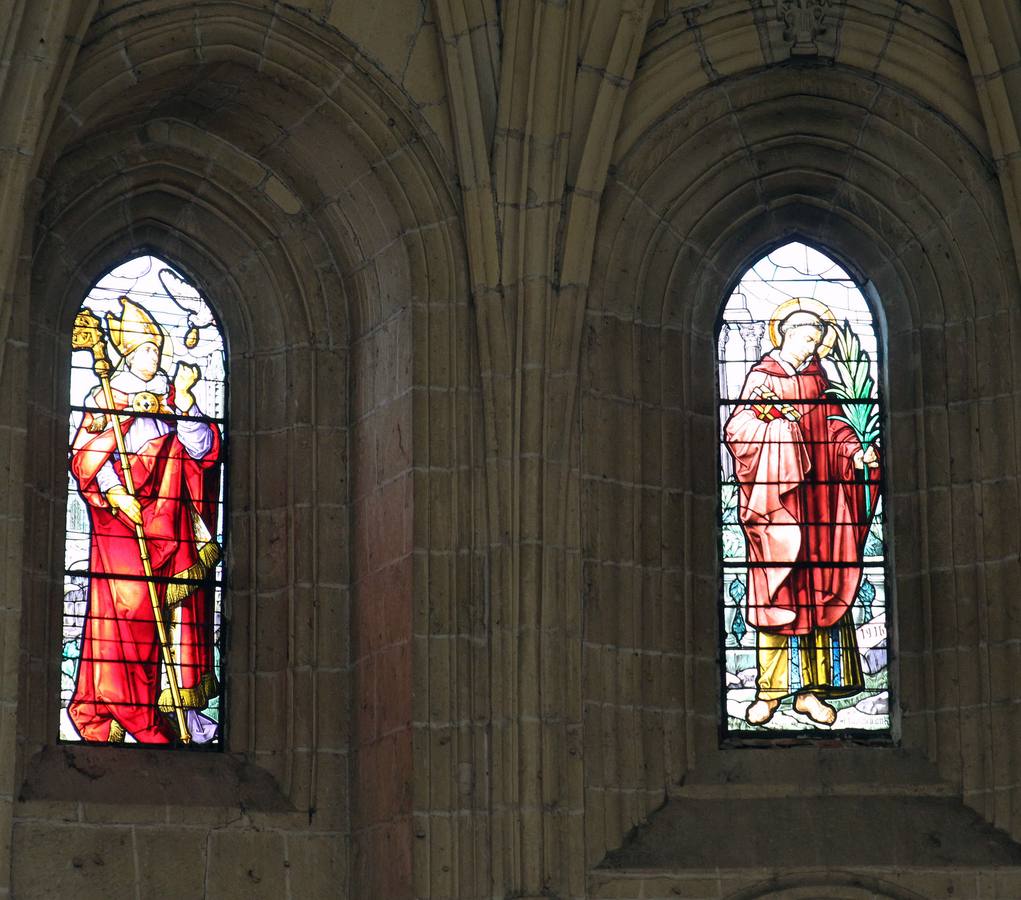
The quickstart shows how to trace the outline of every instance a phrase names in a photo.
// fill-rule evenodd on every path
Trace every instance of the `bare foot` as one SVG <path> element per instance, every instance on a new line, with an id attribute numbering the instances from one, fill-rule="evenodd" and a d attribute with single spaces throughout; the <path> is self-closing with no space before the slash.
<path id="1" fill-rule="evenodd" d="M 837 715 L 836 711 L 832 706 L 818 698 L 814 693 L 800 693 L 795 697 L 794 706 L 795 711 L 807 716 L 815 722 L 823 725 L 830 726 L 834 724 Z"/>
<path id="2" fill-rule="evenodd" d="M 752 725 L 762 725 L 768 722 L 773 716 L 780 705 L 780 700 L 773 700 L 761 699 L 750 704 L 746 711 L 745 716 L 747 722 Z"/>

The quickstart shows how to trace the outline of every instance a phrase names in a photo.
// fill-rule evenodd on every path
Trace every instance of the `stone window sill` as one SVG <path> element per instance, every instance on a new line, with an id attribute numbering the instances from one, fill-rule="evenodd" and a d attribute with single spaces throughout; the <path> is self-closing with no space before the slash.
<path id="1" fill-rule="evenodd" d="M 17 800 L 20 808 L 17 814 L 50 818 L 73 816 L 94 820 L 104 817 L 102 806 L 117 804 L 117 818 L 123 820 L 126 806 L 134 807 L 134 821 L 165 821 L 176 819 L 225 815 L 229 821 L 249 812 L 273 815 L 273 819 L 295 817 L 307 824 L 307 814 L 299 813 L 284 795 L 272 775 L 237 753 L 183 753 L 137 747 L 48 746 L 31 759 Z M 89 809 L 98 810 L 97 815 L 87 815 Z"/>

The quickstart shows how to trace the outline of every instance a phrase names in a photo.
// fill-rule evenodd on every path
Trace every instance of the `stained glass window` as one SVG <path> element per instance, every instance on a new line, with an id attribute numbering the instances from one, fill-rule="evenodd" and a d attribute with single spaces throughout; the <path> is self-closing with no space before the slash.
<path id="1" fill-rule="evenodd" d="M 180 272 L 159 258 L 145 255 L 119 265 L 98 281 L 83 301 L 73 326 L 70 381 L 69 480 L 66 527 L 59 736 L 62 741 L 218 746 L 222 737 L 222 591 L 224 528 L 223 510 L 227 388 L 224 338 L 212 310 L 200 291 Z"/>
<path id="2" fill-rule="evenodd" d="M 815 732 L 876 733 L 890 728 L 890 686 L 887 629 L 887 576 L 884 526 L 881 346 L 873 313 L 855 281 L 827 255 L 801 243 L 790 243 L 768 254 L 745 273 L 722 309 L 717 331 L 720 425 L 721 636 L 726 733 L 737 736 Z"/>

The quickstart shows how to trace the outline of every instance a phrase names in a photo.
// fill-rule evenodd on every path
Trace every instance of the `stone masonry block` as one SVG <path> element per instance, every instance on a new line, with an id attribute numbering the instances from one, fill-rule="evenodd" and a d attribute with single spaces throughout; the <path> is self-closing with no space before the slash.
<path id="1" fill-rule="evenodd" d="M 211 900 L 226 900 L 242 895 L 253 900 L 276 900 L 285 895 L 286 871 L 284 838 L 280 833 L 235 829 L 227 829 L 211 832 L 208 843 L 208 869 L 206 895 Z"/>
<path id="2" fill-rule="evenodd" d="M 56 827 L 49 823 L 21 823 L 14 830 L 13 854 L 15 862 L 12 875 L 13 891 L 22 897 L 73 896 L 101 900 L 129 900 L 136 897 L 133 833 L 129 827 L 111 826 L 86 829 L 70 827 Z"/>

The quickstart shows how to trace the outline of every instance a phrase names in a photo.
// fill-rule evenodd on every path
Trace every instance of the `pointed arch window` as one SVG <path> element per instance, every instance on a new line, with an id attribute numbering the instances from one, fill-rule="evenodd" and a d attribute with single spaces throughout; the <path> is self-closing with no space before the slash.
<path id="1" fill-rule="evenodd" d="M 826 254 L 795 241 L 770 252 L 745 273 L 724 305 L 717 326 L 720 444 L 720 586 L 725 732 L 731 735 L 839 732 L 847 734 L 887 732 L 890 727 L 890 686 L 887 623 L 888 589 L 883 468 L 882 348 L 875 316 L 856 281 Z"/>
<path id="2" fill-rule="evenodd" d="M 69 452 L 59 727 L 62 742 L 126 742 L 215 746 L 222 743 L 223 551 L 227 382 L 224 334 L 208 301 L 186 276 L 158 256 L 140 255 L 112 269 L 88 292 L 74 320 L 71 355 Z"/>

